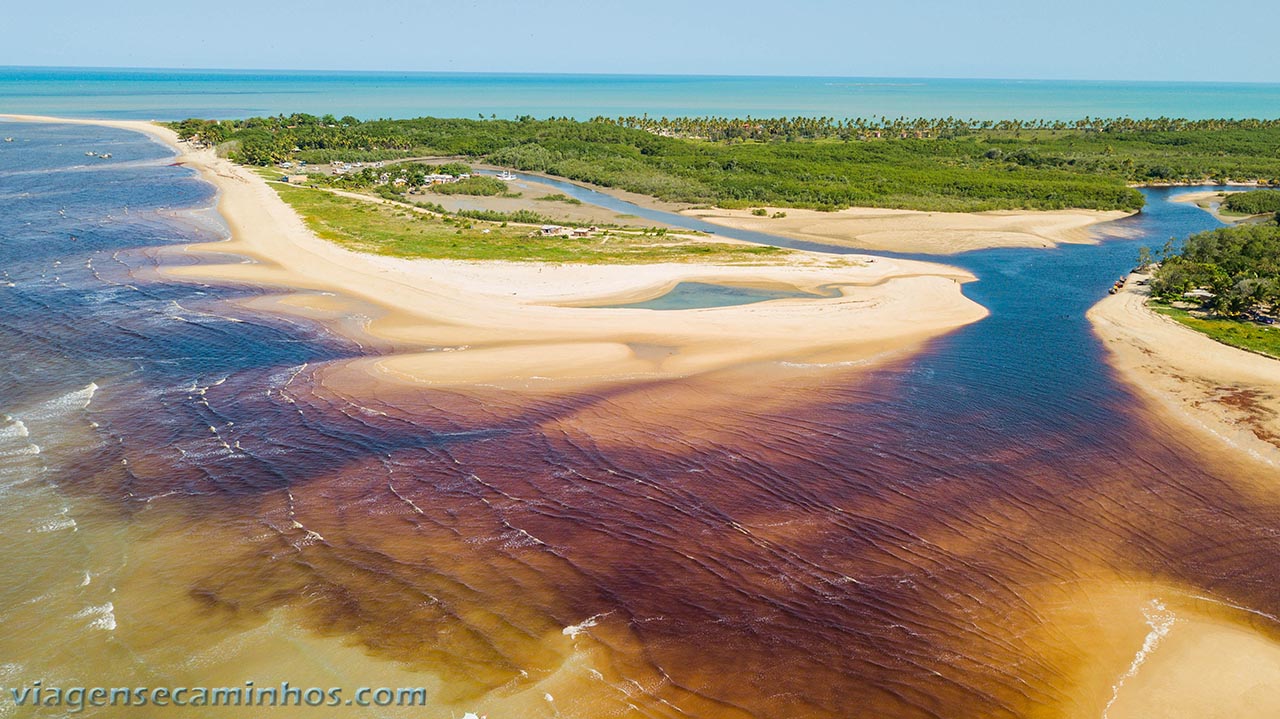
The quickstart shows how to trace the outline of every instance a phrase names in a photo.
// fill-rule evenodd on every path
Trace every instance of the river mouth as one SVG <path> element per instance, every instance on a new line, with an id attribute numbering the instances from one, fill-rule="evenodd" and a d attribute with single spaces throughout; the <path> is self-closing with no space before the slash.
<path id="1" fill-rule="evenodd" d="M 1168 609 L 1183 618 L 1177 595 L 1205 596 L 1254 617 L 1260 638 L 1276 635 L 1280 505 L 1269 476 L 1151 416 L 1108 368 L 1082 314 L 1132 262 L 1137 246 L 1211 226 L 1211 217 L 1152 193 L 1149 211 L 1124 223 L 1146 237 L 1050 250 L 1000 250 L 953 258 L 981 278 L 964 289 L 993 313 L 905 358 L 873 367 L 816 373 L 757 369 L 533 398 L 497 388 L 399 389 L 334 382 L 332 369 L 364 352 L 301 323 L 235 307 L 245 289 L 139 280 L 159 259 L 132 248 L 192 241 L 170 214 L 210 199 L 194 179 L 121 133 L 101 132 L 115 156 L 157 160 L 82 193 L 83 177 L 40 174 L 46 198 L 7 198 L 3 343 L 8 362 L 0 370 L 0 490 L 4 491 L 0 649 L 15 660 L 0 669 L 11 687 L 42 681 L 172 685 L 423 686 L 431 689 L 433 718 L 476 711 L 494 716 L 892 717 L 1065 716 L 1071 706 L 1101 711 Z M 51 128 L 46 139 L 79 163 L 78 130 Z M 671 348 L 638 343 L 634 352 L 660 360 Z"/>
<path id="2" fill-rule="evenodd" d="M 602 309 L 640 309 L 664 311 L 673 311 L 737 306 L 784 299 L 818 299 L 839 297 L 841 293 L 837 286 L 824 286 L 811 291 L 774 286 L 730 284 L 687 281 L 678 283 L 665 292 L 655 297 L 638 301 L 612 304 L 591 305 Z"/>

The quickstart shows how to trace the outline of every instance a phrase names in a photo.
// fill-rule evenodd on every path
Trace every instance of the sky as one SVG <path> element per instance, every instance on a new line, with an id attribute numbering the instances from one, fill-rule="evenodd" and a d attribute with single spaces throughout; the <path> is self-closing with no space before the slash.
<path id="1" fill-rule="evenodd" d="M 0 65 L 189 68 L 844 76 L 1280 82 L 1280 66 L 1275 53 L 1280 4 L 1274 0 L 1236 0 L 1225 10 L 1210 3 L 1181 0 L 984 0 L 964 1 L 708 0 L 631 0 L 624 2 L 569 0 L 224 0 L 196 5 L 154 0 L 59 0 L 13 3 L 6 8 L 0 34 Z"/>

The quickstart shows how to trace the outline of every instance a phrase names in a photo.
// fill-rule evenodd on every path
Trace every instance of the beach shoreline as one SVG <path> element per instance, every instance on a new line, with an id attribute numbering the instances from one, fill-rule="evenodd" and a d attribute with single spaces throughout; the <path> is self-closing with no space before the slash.
<path id="1" fill-rule="evenodd" d="M 1269 466 L 1280 467 L 1280 361 L 1224 345 L 1146 307 L 1149 291 L 1139 282 L 1148 276 L 1134 273 L 1121 291 L 1098 302 L 1087 314 L 1097 336 L 1104 342 L 1112 365 L 1140 394 L 1200 436 L 1210 435 L 1217 441 Z"/>
<path id="2" fill-rule="evenodd" d="M 859 256 L 790 252 L 778 264 L 730 265 L 679 263 L 628 266 L 410 260 L 353 252 L 316 237 L 263 179 L 248 169 L 182 142 L 169 129 L 142 121 L 70 121 L 142 132 L 176 150 L 180 160 L 218 188 L 216 207 L 230 229 L 230 240 L 188 246 L 189 251 L 240 255 L 254 262 L 216 262 L 167 268 L 163 272 L 174 279 L 239 282 L 291 291 L 334 293 L 378 308 L 363 330 L 407 350 L 359 362 L 369 373 L 398 382 L 434 386 L 492 385 L 522 389 L 681 377 L 765 362 L 811 363 L 823 366 L 889 356 L 986 316 L 988 311 L 963 296 L 960 285 L 975 278 L 963 270 L 929 263 Z M 782 285 L 804 290 L 824 285 L 840 285 L 840 296 L 677 311 L 583 308 L 563 305 L 606 304 L 660 294 L 663 289 L 686 281 Z M 61 122 L 58 118 L 8 116 L 15 120 Z M 638 346 L 666 348 L 663 353 L 636 351 Z M 305 314 L 308 297 L 291 299 Z"/>
<path id="3" fill-rule="evenodd" d="M 1098 226 L 1130 216 L 1131 212 L 1084 210 L 1039 211 L 1001 211 L 960 213 L 870 208 L 851 208 L 830 212 L 795 208 L 763 207 L 764 215 L 753 214 L 751 210 L 691 209 L 683 213 L 728 228 L 763 232 L 811 242 L 875 251 L 946 255 L 991 248 L 1051 248 L 1061 244 L 1095 244 L 1099 241 Z"/>
<path id="4" fill-rule="evenodd" d="M 1185 193 L 1171 199 L 1175 202 L 1193 204 L 1226 225 L 1245 223 L 1267 217 L 1272 213 L 1263 213 L 1259 215 L 1229 214 L 1223 214 L 1221 207 L 1221 203 L 1228 195 L 1245 190 L 1222 189 L 1218 190 Z"/>

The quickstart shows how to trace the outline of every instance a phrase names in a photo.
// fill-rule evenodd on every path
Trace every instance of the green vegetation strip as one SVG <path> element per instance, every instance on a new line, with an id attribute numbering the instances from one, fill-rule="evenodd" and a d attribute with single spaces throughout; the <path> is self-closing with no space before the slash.
<path id="1" fill-rule="evenodd" d="M 1223 200 L 1221 207 L 1223 211 L 1239 214 L 1254 215 L 1280 212 L 1280 191 L 1270 190 L 1256 190 L 1230 194 Z"/>
<path id="2" fill-rule="evenodd" d="M 1196 317 L 1186 310 L 1153 302 L 1149 305 L 1154 311 L 1172 318 L 1180 323 L 1221 343 L 1270 357 L 1280 359 L 1280 330 L 1250 322 L 1245 322 L 1227 319 L 1207 319 Z"/>
<path id="3" fill-rule="evenodd" d="M 494 178 L 481 176 L 474 176 L 469 178 L 446 184 L 435 185 L 430 188 L 433 193 L 445 195 L 496 196 L 508 194 L 507 183 Z"/>
<path id="4" fill-rule="evenodd" d="M 613 232 L 582 238 L 541 236 L 537 228 L 438 216 L 402 206 L 343 197 L 324 190 L 291 186 L 273 182 L 271 186 L 304 220 L 308 227 L 322 238 L 356 251 L 408 258 L 604 264 L 631 264 L 684 261 L 754 264 L 773 260 L 788 255 L 790 251 L 774 247 L 693 241 L 639 233 Z"/>
<path id="5" fill-rule="evenodd" d="M 173 125 L 180 135 L 222 146 L 233 159 L 263 166 L 287 160 L 305 160 L 311 163 L 456 156 L 632 191 L 667 200 L 732 207 L 790 206 L 832 210 L 850 206 L 892 207 L 936 211 L 1085 208 L 1134 210 L 1145 200 L 1129 183 L 1238 180 L 1280 184 L 1280 120 L 1083 120 L 1075 123 L 987 122 L 954 119 L 878 120 L 707 118 L 650 120 L 645 118 L 598 119 L 582 122 L 565 119 L 474 120 L 429 118 L 373 121 L 299 114 L 232 121 L 187 120 Z"/>
<path id="6" fill-rule="evenodd" d="M 583 205 L 582 201 L 576 198 L 570 197 L 561 193 L 557 193 L 534 198 L 535 200 L 549 202 L 559 202 L 572 205 Z"/>

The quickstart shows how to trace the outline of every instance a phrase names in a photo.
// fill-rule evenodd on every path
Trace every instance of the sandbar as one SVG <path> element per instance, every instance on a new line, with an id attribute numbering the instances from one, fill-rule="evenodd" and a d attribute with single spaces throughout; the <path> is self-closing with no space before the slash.
<path id="1" fill-rule="evenodd" d="M 765 216 L 753 215 L 750 210 L 692 209 L 686 213 L 729 228 L 765 232 L 797 239 L 869 250 L 945 255 L 990 248 L 1048 248 L 1064 243 L 1095 243 L 1099 240 L 1094 226 L 1129 216 L 1129 212 L 1082 210 L 1037 211 L 997 211 L 973 213 L 941 212 L 869 208 L 851 208 L 834 212 L 767 207 Z M 785 213 L 785 217 L 774 217 L 774 213 Z"/>
<path id="2" fill-rule="evenodd" d="M 229 241 L 189 246 L 191 252 L 241 255 L 255 261 L 216 261 L 165 269 L 174 278 L 248 283 L 291 291 L 329 292 L 378 308 L 363 329 L 396 345 L 396 352 L 356 361 L 372 374 L 401 382 L 439 386 L 485 385 L 524 388 L 681 377 L 764 362 L 813 363 L 815 367 L 889 356 L 988 315 L 986 309 L 963 296 L 960 285 L 975 278 L 965 271 L 939 264 L 863 256 L 792 252 L 763 264 L 724 265 L 685 263 L 622 266 L 403 259 L 352 252 L 315 236 L 262 178 L 250 170 L 179 140 L 171 130 L 148 122 L 80 120 L 11 116 L 14 120 L 88 123 L 142 132 L 176 149 L 181 160 L 218 188 L 217 208 L 231 231 Z M 837 284 L 841 289 L 838 297 L 785 299 L 756 304 L 674 311 L 582 307 L 587 303 L 614 304 L 627 298 L 652 296 L 683 281 L 786 286 L 807 290 Z"/>
<path id="3" fill-rule="evenodd" d="M 1185 193 L 1172 198 L 1172 202 L 1191 203 L 1210 214 L 1224 224 L 1242 223 L 1258 217 L 1264 217 L 1272 213 L 1264 213 L 1260 215 L 1226 214 L 1222 212 L 1221 203 L 1228 195 L 1244 191 L 1246 189 L 1201 191 Z"/>

